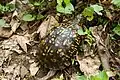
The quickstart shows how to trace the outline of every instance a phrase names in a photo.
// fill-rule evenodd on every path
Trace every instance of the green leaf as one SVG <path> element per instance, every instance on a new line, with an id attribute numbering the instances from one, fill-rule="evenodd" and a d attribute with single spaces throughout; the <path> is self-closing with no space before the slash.
<path id="1" fill-rule="evenodd" d="M 6 6 L 4 6 L 0 4 L 0 12 L 4 13 L 5 12 L 10 12 L 15 10 L 15 4 L 6 4 Z"/>
<path id="2" fill-rule="evenodd" d="M 75 80 L 109 80 L 109 78 L 106 72 L 104 71 L 100 72 L 100 73 L 96 75 L 89 76 L 81 75 L 83 76 L 76 75 L 76 77 L 77 79 Z"/>
<path id="3" fill-rule="evenodd" d="M 0 3 L 0 13 L 2 11 L 3 7 Z"/>
<path id="4" fill-rule="evenodd" d="M 3 13 L 8 10 L 7 7 L 4 6 L 0 4 L 0 12 Z"/>
<path id="5" fill-rule="evenodd" d="M 31 14 L 26 14 L 23 16 L 23 20 L 26 21 L 31 21 L 35 20 L 36 16 Z"/>
<path id="6" fill-rule="evenodd" d="M 58 5 L 62 5 L 63 0 L 57 0 Z"/>
<path id="7" fill-rule="evenodd" d="M 118 7 L 120 8 L 120 0 L 112 0 L 112 2 L 110 3 L 112 3 Z"/>
<path id="8" fill-rule="evenodd" d="M 6 23 L 7 22 L 3 19 L 0 19 L 0 27 L 4 27 Z"/>
<path id="9" fill-rule="evenodd" d="M 86 7 L 88 8 L 85 8 L 83 12 L 82 11 L 83 16 L 87 18 L 87 20 L 91 21 L 92 19 L 93 21 L 94 15 L 93 17 L 94 9 L 95 8 L 90 7 Z"/>
<path id="10" fill-rule="evenodd" d="M 64 1 L 66 5 L 70 3 L 70 0 L 64 0 Z"/>
<path id="11" fill-rule="evenodd" d="M 83 30 L 81 26 L 80 29 L 76 32 L 80 35 L 85 35 L 84 31 Z"/>
<path id="12" fill-rule="evenodd" d="M 68 14 L 72 14 L 72 11 L 74 11 L 74 8 L 72 4 L 70 3 L 66 5 L 65 9 L 65 13 Z"/>
<path id="13" fill-rule="evenodd" d="M 74 61 L 76 60 L 72 59 L 72 65 L 76 62 Z"/>
<path id="14" fill-rule="evenodd" d="M 34 5 L 35 6 L 40 6 L 42 4 L 40 2 L 36 2 L 35 0 Z"/>
<path id="15" fill-rule="evenodd" d="M 59 76 L 61 77 L 50 79 L 53 80 L 64 80 L 63 74 L 61 75 Z"/>
<path id="16" fill-rule="evenodd" d="M 83 76 L 76 76 L 77 80 L 88 80 L 86 76 L 82 75 Z"/>
<path id="17" fill-rule="evenodd" d="M 100 72 L 98 75 L 92 76 L 91 75 L 89 80 L 109 80 L 109 78 L 106 72 L 104 71 Z"/>
<path id="18" fill-rule="evenodd" d="M 10 9 L 7 7 L 3 6 L 2 11 L 2 12 L 6 12 Z"/>
<path id="19" fill-rule="evenodd" d="M 57 0 L 58 5 L 56 7 L 57 11 L 61 13 L 68 14 L 72 14 L 72 11 L 74 11 L 74 8 L 70 1 L 71 0 L 64 0 L 64 2 L 66 6 L 64 8 L 62 4 L 63 0 Z"/>
<path id="20" fill-rule="evenodd" d="M 115 33 L 120 36 L 120 24 L 119 24 L 113 29 L 114 33 Z"/>
<path id="21" fill-rule="evenodd" d="M 45 17 L 43 15 L 39 14 L 38 14 L 36 18 L 37 18 L 37 20 L 43 19 Z"/>
<path id="22" fill-rule="evenodd" d="M 65 10 L 63 6 L 61 5 L 57 5 L 56 7 L 58 12 L 65 13 Z"/>
<path id="23" fill-rule="evenodd" d="M 8 9 L 6 10 L 10 12 L 15 10 L 15 4 L 6 4 L 6 6 L 4 6 Z"/>
<path id="24" fill-rule="evenodd" d="M 104 71 L 103 71 L 99 73 L 98 77 L 102 80 L 109 80 L 109 78 L 106 72 Z"/>
<path id="25" fill-rule="evenodd" d="M 94 8 L 94 11 L 99 15 L 103 15 L 101 14 L 103 13 L 99 12 L 103 10 L 103 7 L 96 4 L 97 5 L 91 5 L 92 8 Z"/>
<path id="26" fill-rule="evenodd" d="M 102 80 L 97 76 L 90 76 L 90 80 Z"/>

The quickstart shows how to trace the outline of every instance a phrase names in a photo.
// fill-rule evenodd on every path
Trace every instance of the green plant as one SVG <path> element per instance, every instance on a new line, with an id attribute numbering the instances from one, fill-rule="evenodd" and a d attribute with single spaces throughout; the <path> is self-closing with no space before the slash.
<path id="1" fill-rule="evenodd" d="M 61 77 L 50 79 L 53 80 L 64 80 L 63 75 L 63 74 L 59 76 Z"/>
<path id="2" fill-rule="evenodd" d="M 45 5 L 46 7 L 46 1 L 44 0 L 29 0 L 30 4 L 32 4 L 34 6 L 39 8 L 40 9 L 44 7 Z"/>
<path id="3" fill-rule="evenodd" d="M 23 12 L 22 19 L 23 21 L 34 21 L 34 20 L 40 20 L 40 19 L 43 19 L 44 17 L 43 15 L 38 12 L 43 10 L 42 9 L 46 8 L 46 3 L 47 1 L 46 0 L 29 0 L 29 3 L 28 4 L 29 6 L 32 6 L 31 8 L 24 12 Z M 36 12 L 36 11 L 38 11 Z M 34 8 L 33 7 L 34 7 Z M 33 8 L 33 9 L 32 8 Z"/>
<path id="4" fill-rule="evenodd" d="M 30 21 L 39 20 L 44 18 L 44 16 L 40 14 L 35 14 L 37 15 L 28 13 L 26 14 L 24 14 L 22 20 L 26 21 Z"/>
<path id="5" fill-rule="evenodd" d="M 105 71 L 101 71 L 99 74 L 90 76 L 86 76 L 84 75 L 80 76 L 78 75 L 76 76 L 77 80 L 109 80 L 109 78 L 106 72 Z"/>
<path id="6" fill-rule="evenodd" d="M 89 21 L 93 20 L 94 16 L 93 17 L 94 9 L 92 7 L 88 7 L 86 8 L 85 8 L 83 12 L 82 11 L 83 16 L 87 18 L 88 22 Z"/>
<path id="7" fill-rule="evenodd" d="M 85 35 L 85 33 L 82 28 L 81 26 L 77 32 L 79 35 Z"/>
<path id="8" fill-rule="evenodd" d="M 5 26 L 6 22 L 4 19 L 0 19 L 0 27 L 1 27 Z"/>
<path id="9" fill-rule="evenodd" d="M 95 12 L 99 15 L 103 15 L 101 14 L 103 13 L 99 12 L 103 10 L 103 7 L 96 4 L 94 5 L 89 6 L 91 7 L 95 10 L 93 11 Z"/>
<path id="10" fill-rule="evenodd" d="M 91 5 L 91 6 L 84 9 L 82 13 L 84 17 L 86 17 L 88 21 L 89 21 L 93 20 L 94 16 L 93 15 L 95 11 L 98 15 L 103 15 L 101 14 L 103 13 L 99 12 L 103 10 L 103 7 L 96 4 L 95 5 Z"/>
<path id="11" fill-rule="evenodd" d="M 31 14 L 24 14 L 23 16 L 23 20 L 26 21 L 31 21 L 35 20 L 36 16 Z"/>
<path id="12" fill-rule="evenodd" d="M 0 27 L 8 28 L 12 27 L 7 23 L 6 22 L 4 19 L 0 19 Z"/>
<path id="13" fill-rule="evenodd" d="M 85 41 L 91 46 L 93 41 L 94 41 L 94 39 L 91 34 L 91 30 L 86 28 L 84 32 L 81 26 L 80 29 L 76 32 L 80 35 L 86 35 L 86 37 Z"/>
<path id="14" fill-rule="evenodd" d="M 84 40 L 91 46 L 94 40 L 93 35 L 92 37 L 91 32 L 90 28 L 85 30 L 85 33 L 87 36 L 88 37 Z"/>
<path id="15" fill-rule="evenodd" d="M 90 80 L 109 80 L 109 78 L 106 72 L 104 71 L 100 72 L 98 75 L 92 76 L 90 78 Z"/>
<path id="16" fill-rule="evenodd" d="M 120 36 L 120 24 L 118 24 L 113 30 L 114 33 Z"/>
<path id="17" fill-rule="evenodd" d="M 112 3 L 118 7 L 120 8 L 120 0 L 112 0 L 112 2 L 110 3 Z"/>
<path id="18" fill-rule="evenodd" d="M 57 11 L 61 13 L 68 14 L 72 14 L 72 11 L 74 11 L 74 8 L 70 1 L 71 0 L 57 0 L 57 4 L 58 4 L 56 7 Z M 66 5 L 63 5 L 64 4 Z"/>
<path id="19" fill-rule="evenodd" d="M 4 6 L 0 4 L 0 13 L 11 12 L 15 10 L 15 4 L 10 4 L 8 3 Z"/>

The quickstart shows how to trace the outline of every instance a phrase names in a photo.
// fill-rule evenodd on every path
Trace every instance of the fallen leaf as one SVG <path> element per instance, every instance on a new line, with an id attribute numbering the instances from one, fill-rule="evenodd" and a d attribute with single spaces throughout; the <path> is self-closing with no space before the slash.
<path id="1" fill-rule="evenodd" d="M 18 12 L 15 10 L 13 13 L 12 17 L 14 17 L 18 15 Z"/>
<path id="2" fill-rule="evenodd" d="M 14 75 L 15 77 L 19 75 L 20 75 L 20 65 L 16 65 L 18 66 L 14 69 Z"/>
<path id="3" fill-rule="evenodd" d="M 111 11 L 105 11 L 106 13 L 106 15 L 111 21 L 113 17 L 111 13 L 109 12 Z"/>
<path id="4" fill-rule="evenodd" d="M 38 34 L 39 32 L 42 39 L 46 34 L 48 29 L 52 26 L 58 26 L 59 24 L 56 19 L 52 16 L 48 16 L 46 19 L 46 21 L 45 19 L 39 27 L 37 31 Z"/>
<path id="5" fill-rule="evenodd" d="M 102 2 L 101 3 L 105 5 L 110 5 L 111 4 L 111 0 L 102 0 Z"/>
<path id="6" fill-rule="evenodd" d="M 95 26 L 91 28 L 92 35 L 95 37 L 97 46 L 98 48 L 98 54 L 101 61 L 102 65 L 104 69 L 104 70 L 109 71 L 110 71 L 110 67 L 109 60 L 111 56 L 108 49 L 107 45 L 105 43 L 107 36 L 103 36 L 105 37 L 103 39 L 102 35 L 106 34 L 105 31 L 106 26 L 103 27 L 105 28 L 99 29 L 101 26 Z M 108 44 L 108 43 L 107 42 L 107 44 Z"/>
<path id="7" fill-rule="evenodd" d="M 28 73 L 28 69 L 27 71 L 26 67 L 22 66 L 20 70 L 22 71 L 20 71 L 21 73 L 21 78 L 25 78 L 23 77 Z"/>
<path id="8" fill-rule="evenodd" d="M 20 54 L 23 52 L 20 48 L 20 46 L 18 46 L 18 44 L 16 40 L 15 41 L 16 37 L 15 36 L 15 39 L 13 35 L 10 39 L 6 40 L 5 39 L 2 43 L 2 48 L 3 50 L 8 50 L 9 52 L 4 54 L 10 55 L 8 54 L 10 54 L 10 50 L 11 51 L 14 51 Z M 7 52 L 8 51 L 6 51 L 6 52 Z"/>
<path id="9" fill-rule="evenodd" d="M 40 68 L 38 68 L 36 63 L 34 63 L 30 65 L 30 69 L 29 69 L 32 76 L 36 76 L 35 75 L 39 69 Z"/>
<path id="10" fill-rule="evenodd" d="M 47 29 L 48 27 L 48 23 L 50 22 L 46 21 L 43 21 L 41 25 L 39 27 L 37 31 L 38 34 L 39 32 L 42 39 L 46 34 Z"/>
<path id="11" fill-rule="evenodd" d="M 13 24 L 15 25 L 12 26 L 12 31 L 15 32 L 18 27 L 19 27 L 20 23 L 17 22 Z"/>
<path id="12" fill-rule="evenodd" d="M 14 68 L 18 65 L 16 64 L 14 64 L 7 67 L 8 68 L 3 68 L 3 69 L 5 73 L 13 73 Z"/>
<path id="13" fill-rule="evenodd" d="M 21 48 L 27 53 L 27 44 L 29 44 L 29 42 L 28 38 L 24 36 L 20 36 L 16 35 L 16 39 Z"/>
<path id="14" fill-rule="evenodd" d="M 17 68 L 16 66 L 13 72 L 13 75 L 11 79 L 11 80 L 15 80 L 15 79 L 20 77 L 18 77 L 20 74 L 20 65 L 17 65 Z"/>
<path id="15" fill-rule="evenodd" d="M 9 29 L 0 27 L 0 37 L 3 38 L 8 38 L 14 33 Z"/>
<path id="16" fill-rule="evenodd" d="M 16 4 L 16 0 L 11 0 L 10 4 Z"/>
<path id="17" fill-rule="evenodd" d="M 3 77 L 1 78 L 0 79 L 3 80 L 8 80 L 8 79 Z"/>
<path id="18" fill-rule="evenodd" d="M 59 24 L 57 20 L 56 20 L 54 16 L 49 16 L 50 18 L 50 26 L 59 26 Z"/>
<path id="19" fill-rule="evenodd" d="M 83 73 L 84 71 L 84 74 L 88 76 L 89 75 L 93 75 L 97 73 L 98 73 L 100 64 L 101 64 L 99 59 L 98 56 L 96 56 L 93 58 L 92 58 L 88 56 L 89 57 L 84 58 L 80 60 L 78 58 L 78 61 L 80 65 L 80 69 Z"/>
<path id="20" fill-rule="evenodd" d="M 17 20 L 12 19 L 10 23 L 12 31 L 15 32 L 16 32 L 16 29 L 20 26 L 21 22 L 20 24 Z"/>
<path id="21" fill-rule="evenodd" d="M 28 25 L 28 22 L 26 22 L 22 24 L 21 23 L 20 28 L 24 31 L 29 29 L 27 25 Z"/>

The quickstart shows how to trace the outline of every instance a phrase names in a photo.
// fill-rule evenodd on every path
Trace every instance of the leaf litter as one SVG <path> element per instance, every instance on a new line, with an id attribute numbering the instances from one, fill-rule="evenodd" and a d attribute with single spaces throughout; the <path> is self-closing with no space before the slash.
<path id="1" fill-rule="evenodd" d="M 35 58 L 36 58 L 36 54 L 38 51 L 38 46 L 39 40 L 38 42 L 34 41 L 35 40 L 30 38 L 35 37 L 39 37 L 36 35 L 30 34 L 30 24 L 32 24 L 32 21 L 31 23 L 27 22 L 26 23 L 22 23 L 22 21 L 19 21 L 23 13 L 20 13 L 24 10 L 30 9 L 28 8 L 31 6 L 24 7 L 24 5 L 22 4 L 30 3 L 26 0 L 24 0 L 23 3 L 19 0 L 12 0 L 15 5 L 17 1 L 20 6 L 18 7 L 22 10 L 16 11 L 18 10 L 13 11 L 12 14 L 8 14 L 8 17 L 5 16 L 4 19 L 11 25 L 6 28 L 2 27 L 0 27 L 0 79 L 3 80 L 44 80 L 48 79 L 54 75 L 56 71 L 52 71 L 52 70 L 45 73 L 46 75 L 39 79 L 37 75 L 39 71 L 40 71 Z M 97 73 L 99 70 L 100 65 L 102 64 L 104 69 L 108 72 L 109 76 L 113 76 L 118 73 L 120 72 L 119 64 L 117 65 L 115 64 L 120 62 L 120 61 L 119 57 L 115 57 L 113 60 L 113 55 L 111 55 L 110 51 L 118 55 L 120 54 L 119 47 L 120 47 L 120 41 L 118 40 L 115 41 L 110 43 L 110 36 L 106 31 L 107 28 L 106 25 L 101 27 L 103 28 L 101 29 L 98 28 L 102 25 L 98 25 L 100 26 L 93 26 L 92 29 L 91 33 L 92 35 L 95 39 L 94 48 L 98 49 L 97 50 L 96 55 L 92 56 L 94 54 L 90 54 L 94 52 L 89 52 L 90 48 L 89 49 L 87 45 L 86 49 L 84 46 L 85 57 L 77 56 L 77 60 L 79 63 L 80 64 L 79 69 L 86 75 L 91 75 Z M 45 37 L 46 34 L 48 29 L 50 29 L 55 26 L 56 27 L 60 25 L 53 15 L 46 16 L 48 17 L 41 22 L 39 20 L 33 27 L 34 29 L 34 26 L 39 25 L 33 32 L 34 33 L 40 34 L 41 38 Z M 110 19 L 111 21 L 114 20 L 114 15 L 110 12 L 112 11 L 106 11 L 106 17 Z M 100 2 L 106 4 L 110 5 L 110 3 L 105 0 Z M 73 74 L 71 79 L 75 80 L 75 75 Z M 115 67 L 112 73 L 111 70 L 111 66 L 114 67 Z M 58 79 L 60 78 L 55 78 L 52 80 L 60 80 Z M 19 29 L 22 34 L 23 35 L 19 34 Z M 96 12 L 100 14 L 102 13 L 98 11 L 97 11 Z M 63 74 L 62 77 L 60 79 L 63 80 Z M 118 47 L 116 48 L 116 44 Z M 119 16 L 118 14 L 117 18 Z M 34 42 L 33 43 L 33 44 L 30 43 Z M 117 48 L 119 49 L 117 50 L 116 50 Z M 110 61 L 111 63 L 111 64 L 109 63 Z M 28 34 L 27 36 L 25 35 Z"/>

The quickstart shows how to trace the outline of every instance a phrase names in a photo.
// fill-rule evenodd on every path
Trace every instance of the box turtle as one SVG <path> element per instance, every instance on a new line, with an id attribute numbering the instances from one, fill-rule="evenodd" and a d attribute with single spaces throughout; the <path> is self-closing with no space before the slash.
<path id="1" fill-rule="evenodd" d="M 72 28 L 74 27 L 72 26 L 68 26 L 70 27 L 58 27 L 51 29 L 51 30 L 40 42 L 40 49 L 39 47 L 40 53 L 38 55 L 39 61 L 41 66 L 45 68 L 53 69 L 58 70 L 65 69 L 67 67 L 71 66 L 72 64 L 71 58 L 72 60 L 75 54 L 76 56 L 77 51 L 78 53 L 80 48 L 79 43 L 81 42 L 76 30 Z"/>

